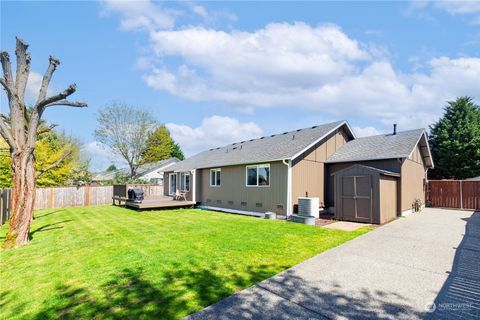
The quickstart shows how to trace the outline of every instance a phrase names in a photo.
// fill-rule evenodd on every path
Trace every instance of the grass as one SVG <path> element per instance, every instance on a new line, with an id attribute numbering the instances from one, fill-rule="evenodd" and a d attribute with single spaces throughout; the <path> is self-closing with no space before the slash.
<path id="1" fill-rule="evenodd" d="M 100 206 L 37 211 L 31 230 L 32 241 L 28 245 L 18 249 L 0 251 L 0 317 L 7 319 L 47 319 L 51 318 L 76 319 L 177 319 L 199 310 L 219 300 L 276 274 L 314 255 L 352 239 L 368 231 L 366 227 L 353 232 L 338 231 L 296 224 L 214 212 L 195 210 L 177 210 L 138 212 L 112 206 Z M 6 224 L 0 230 L 1 242 L 4 238 L 7 228 Z"/>

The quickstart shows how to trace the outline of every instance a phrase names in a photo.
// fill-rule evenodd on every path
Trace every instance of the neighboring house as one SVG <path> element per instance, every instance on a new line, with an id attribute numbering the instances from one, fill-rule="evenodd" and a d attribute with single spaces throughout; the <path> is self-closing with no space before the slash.
<path id="1" fill-rule="evenodd" d="M 173 157 L 168 159 L 153 163 L 146 164 L 139 167 L 137 171 L 137 178 L 141 179 L 150 183 L 159 185 L 163 185 L 164 172 L 168 170 L 173 165 L 181 161 L 175 157 Z"/>
<path id="2" fill-rule="evenodd" d="M 262 216 L 267 210 L 282 215 L 291 215 L 296 211 L 299 197 L 319 197 L 321 208 L 333 212 L 341 219 L 377 223 L 383 223 L 410 209 L 413 201 L 417 198 L 424 202 L 426 168 L 433 167 L 425 131 L 421 129 L 357 139 L 347 121 L 340 121 L 235 143 L 202 152 L 172 166 L 165 173 L 164 193 L 171 196 L 180 191 L 185 192 L 188 200 L 195 201 L 205 208 L 230 212 Z M 386 197 L 388 201 L 380 201 Z"/>
<path id="3" fill-rule="evenodd" d="M 162 185 L 163 181 L 164 171 L 169 170 L 169 167 L 181 161 L 178 159 L 174 157 L 168 159 L 159 161 L 154 163 L 151 163 L 140 166 L 137 170 L 137 178 L 143 180 L 152 184 Z M 96 173 L 93 177 L 91 182 L 101 182 L 110 181 L 114 179 L 117 174 L 129 175 L 130 173 L 129 168 L 125 168 L 114 171 Z"/>
<path id="4" fill-rule="evenodd" d="M 480 176 L 476 176 L 478 177 L 474 177 L 466 179 L 468 181 L 480 181 Z"/>

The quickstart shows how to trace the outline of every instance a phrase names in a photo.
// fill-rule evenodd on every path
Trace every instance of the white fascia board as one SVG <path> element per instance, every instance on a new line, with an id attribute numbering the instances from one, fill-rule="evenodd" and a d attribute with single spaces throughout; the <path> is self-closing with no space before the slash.
<path id="1" fill-rule="evenodd" d="M 410 153 L 408 157 L 409 159 L 411 158 L 413 153 L 418 145 L 422 137 L 426 138 L 425 139 L 425 142 L 427 147 L 428 155 L 430 159 L 431 164 L 431 168 L 434 168 L 433 158 L 431 154 L 431 151 L 429 145 L 428 138 L 426 134 L 426 131 L 424 130 L 418 139 L 414 147 Z M 422 157 L 423 159 L 423 156 Z"/>
<path id="2" fill-rule="evenodd" d="M 315 145 L 322 140 L 332 133 L 334 132 L 344 125 L 346 125 L 355 140 L 356 138 L 356 137 L 353 131 L 347 121 L 344 121 L 339 124 L 339 125 L 335 127 L 331 130 L 319 138 L 309 145 L 293 156 L 292 156 L 290 160 L 292 161 L 296 158 L 298 157 L 306 151 L 313 147 Z"/>

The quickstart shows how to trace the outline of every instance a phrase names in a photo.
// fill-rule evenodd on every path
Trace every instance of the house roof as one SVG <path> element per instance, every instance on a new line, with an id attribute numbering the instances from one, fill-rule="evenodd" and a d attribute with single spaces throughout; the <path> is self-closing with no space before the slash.
<path id="1" fill-rule="evenodd" d="M 331 174 L 332 176 L 342 172 L 350 169 L 353 167 L 357 167 L 364 168 L 368 170 L 377 172 L 382 175 L 397 177 L 400 177 L 400 174 L 398 173 L 393 172 L 377 168 L 374 167 L 357 164 L 355 164 L 353 165 L 337 171 Z"/>
<path id="2" fill-rule="evenodd" d="M 145 164 L 139 167 L 137 171 L 137 176 L 140 177 L 149 173 L 156 170 L 160 170 L 173 164 L 181 161 L 178 158 L 174 157 L 171 158 L 152 163 Z"/>
<path id="3" fill-rule="evenodd" d="M 351 141 L 344 145 L 327 159 L 326 163 L 334 163 L 359 161 L 376 160 L 400 158 L 409 158 L 418 143 L 420 145 L 420 149 L 427 167 L 433 167 L 433 163 L 428 144 L 426 134 L 424 129 L 416 129 L 407 131 L 399 132 L 395 134 L 385 134 L 360 138 Z"/>
<path id="4" fill-rule="evenodd" d="M 272 135 L 234 143 L 225 146 L 204 151 L 170 167 L 169 170 L 176 171 L 186 171 L 196 169 L 263 162 L 288 159 L 294 158 L 325 137 L 342 126 L 346 126 L 346 131 L 354 138 L 353 132 L 346 121 L 339 121 Z"/>
<path id="5" fill-rule="evenodd" d="M 156 170 L 161 170 L 175 163 L 180 162 L 180 160 L 175 157 L 171 158 L 152 163 L 145 164 L 141 166 L 137 169 L 137 177 L 141 178 L 140 177 L 149 173 Z M 92 181 L 103 181 L 110 180 L 114 179 L 117 173 L 126 174 L 128 175 L 131 171 L 127 168 L 123 168 L 113 171 L 105 171 L 94 174 Z"/>

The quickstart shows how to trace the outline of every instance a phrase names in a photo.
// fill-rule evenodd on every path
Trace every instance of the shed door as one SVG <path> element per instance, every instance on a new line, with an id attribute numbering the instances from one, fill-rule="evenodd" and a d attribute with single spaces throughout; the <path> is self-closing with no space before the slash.
<path id="1" fill-rule="evenodd" d="M 366 176 L 346 176 L 342 177 L 342 217 L 347 220 L 372 221 L 371 186 L 371 176 Z"/>

